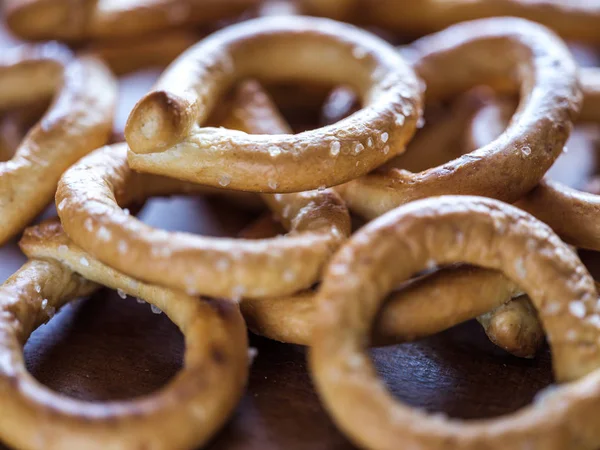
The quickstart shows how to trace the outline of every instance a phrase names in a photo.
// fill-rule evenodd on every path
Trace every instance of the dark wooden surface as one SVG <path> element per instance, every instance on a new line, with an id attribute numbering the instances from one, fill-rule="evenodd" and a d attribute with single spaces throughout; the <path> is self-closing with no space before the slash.
<path id="1" fill-rule="evenodd" d="M 105 290 L 90 298 L 78 301 L 64 308 L 52 321 L 35 332 L 25 348 L 28 367 L 37 379 L 54 389 L 67 395 L 91 401 L 125 399 L 152 392 L 170 379 L 181 365 L 183 342 L 180 332 L 165 316 L 152 314 L 148 305 L 138 303 L 133 299 L 122 300 L 115 293 Z M 521 360 L 508 355 L 491 345 L 476 323 L 471 322 L 420 342 L 374 350 L 372 354 L 378 370 L 396 396 L 414 406 L 466 419 L 488 417 L 510 412 L 530 402 L 538 391 L 552 383 L 549 352 L 545 348 L 535 360 Z M 259 352 L 252 368 L 247 391 L 227 426 L 215 438 L 208 448 L 223 449 L 346 449 L 353 448 L 336 429 L 323 409 L 312 386 L 306 365 L 304 349 L 251 336 L 251 343 Z M 212 235 L 234 235 L 249 218 L 220 205 L 211 204 L 201 199 L 171 199 L 150 201 L 141 213 L 143 221 L 169 229 L 185 230 Z M 595 166 L 595 154 L 583 139 L 570 145 L 571 151 L 563 157 L 561 166 L 552 173 L 573 185 L 580 185 Z M 122 81 L 123 99 L 117 121 L 121 127 L 132 104 L 152 84 L 153 72 L 129 77 Z M 4 280 L 24 262 L 14 241 L 0 249 L 0 279 Z M 594 254 L 583 255 L 592 268 L 599 267 Z M 4 39 L 4 47 L 13 43 Z"/>

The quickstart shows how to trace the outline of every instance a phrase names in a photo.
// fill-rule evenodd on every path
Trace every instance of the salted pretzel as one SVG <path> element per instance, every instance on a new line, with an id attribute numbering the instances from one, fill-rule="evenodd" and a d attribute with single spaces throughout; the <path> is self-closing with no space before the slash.
<path id="1" fill-rule="evenodd" d="M 477 316 L 483 316 L 482 322 L 489 330 L 488 334 L 497 345 L 519 356 L 532 357 L 537 350 L 536 340 L 528 335 L 533 331 L 524 325 L 520 335 L 525 344 L 515 341 L 515 334 L 504 329 L 499 314 L 494 320 L 486 314 L 491 310 L 503 308 L 512 310 L 514 306 L 510 300 L 521 293 L 520 288 L 499 272 L 473 267 L 447 268 L 412 281 L 387 298 L 382 311 L 378 316 L 372 330 L 372 340 L 375 345 L 386 345 L 415 340 L 444 330 Z M 307 290 L 291 296 L 252 299 L 248 298 L 242 299 L 240 306 L 249 327 L 255 333 L 282 342 L 304 345 L 309 345 L 316 307 L 314 290 Z M 263 239 L 278 234 L 281 226 L 269 216 L 264 216 L 243 230 L 242 237 L 250 239 Z"/>
<path id="2" fill-rule="evenodd" d="M 10 160 L 0 164 L 0 244 L 5 242 L 24 228 L 52 199 L 60 176 L 66 169 L 80 158 L 106 142 L 111 134 L 113 113 L 116 96 L 116 83 L 109 71 L 98 59 L 88 56 L 74 58 L 68 49 L 56 44 L 26 46 L 4 52 L 0 58 L 0 110 L 6 110 L 40 100 L 54 98 L 47 112 L 25 137 Z"/>
<path id="3" fill-rule="evenodd" d="M 600 43 L 600 31 L 597 24 L 600 19 L 600 2 L 596 0 L 460 0 L 453 1 L 423 0 L 302 0 L 307 12 L 334 18 L 382 27 L 404 34 L 420 35 L 441 30 L 456 23 L 475 19 L 508 16 L 520 17 L 538 22 L 551 28 L 565 38 L 597 44 Z"/>
<path id="4" fill-rule="evenodd" d="M 350 233 L 350 221 L 348 212 L 338 195 L 331 190 L 261 196 L 270 209 L 279 216 L 289 233 L 286 237 L 252 241 L 239 239 L 209 238 L 184 233 L 159 230 L 149 227 L 123 211 L 122 207 L 153 195 L 168 195 L 185 192 L 182 182 L 134 172 L 127 164 L 125 145 L 119 145 L 99 150 L 71 168 L 61 179 L 56 198 L 57 210 L 66 232 L 77 244 L 105 263 L 136 278 L 190 292 L 212 296 L 233 298 L 287 295 L 309 287 L 319 279 L 320 273 L 332 253 Z M 241 88 L 238 95 L 236 112 L 240 114 L 249 114 L 256 122 L 255 130 L 267 133 L 272 122 L 262 124 L 261 111 L 272 108 L 267 97 L 257 92 L 257 85 L 250 83 Z M 221 185 L 225 188 L 230 180 L 222 176 Z"/>
<path id="5" fill-rule="evenodd" d="M 348 25 L 324 19 L 292 17 L 277 17 L 251 20 L 219 31 L 184 53 L 161 77 L 154 90 L 140 100 L 129 117 L 124 134 L 130 147 L 128 161 L 133 170 L 164 175 L 216 187 L 222 185 L 225 177 L 229 189 L 259 192 L 296 192 L 336 185 L 367 173 L 404 150 L 405 145 L 412 136 L 421 113 L 421 95 L 419 83 L 412 70 L 389 44 L 377 37 Z M 262 81 L 291 81 L 308 80 L 334 84 L 351 83 L 364 100 L 365 107 L 354 115 L 334 125 L 293 135 L 251 135 L 231 130 L 202 127 L 209 113 L 224 91 L 235 81 L 247 77 L 255 77 Z"/>
<path id="6" fill-rule="evenodd" d="M 54 40 L 77 41 L 91 39 L 120 38 L 151 34 L 162 30 L 194 26 L 211 25 L 219 20 L 234 17 L 259 4 L 260 0 L 132 0 L 122 1 L 100 0 L 4 0 L 4 16 L 11 31 L 21 38 L 31 40 Z"/>
<path id="7" fill-rule="evenodd" d="M 532 190 L 515 204 L 532 214 L 547 224 L 567 242 L 578 247 L 594 250 L 600 250 L 600 228 L 598 224 L 600 217 L 600 199 L 597 195 L 573 189 L 546 177 Z M 466 136 L 468 148 L 476 148 L 498 137 L 506 126 L 513 106 L 509 103 L 499 103 L 490 100 L 468 123 Z M 583 113 L 580 120 L 600 123 L 600 86 L 600 69 L 582 69 L 581 77 L 584 94 Z"/>
<path id="8" fill-rule="evenodd" d="M 463 23 L 415 42 L 411 48 L 415 57 L 414 68 L 427 85 L 427 101 L 441 100 L 479 84 L 486 84 L 501 89 L 521 90 L 521 100 L 516 116 L 501 138 L 476 151 L 439 166 L 417 173 L 394 169 L 373 173 L 338 188 L 352 210 L 370 219 L 403 204 L 417 199 L 446 194 L 475 194 L 511 202 L 515 201 L 535 186 L 561 152 L 572 128 L 572 123 L 580 107 L 581 99 L 576 66 L 567 48 L 555 35 L 542 26 L 521 19 L 507 18 L 495 18 Z"/>
<path id="9" fill-rule="evenodd" d="M 33 259 L 0 287 L 0 403 L 3 413 L 0 419 L 0 440 L 16 448 L 27 449 L 56 449 L 75 448 L 98 449 L 116 448 L 192 449 L 206 442 L 225 422 L 241 397 L 247 379 L 248 367 L 248 352 L 246 330 L 237 306 L 226 300 L 203 300 L 130 278 L 102 264 L 73 244 L 64 233 L 58 221 L 50 221 L 26 231 L 20 244 L 22 250 Z M 95 289 L 99 286 L 86 279 L 145 300 L 167 314 L 183 333 L 186 345 L 184 369 L 160 391 L 135 400 L 100 403 L 90 403 L 68 398 L 44 387 L 27 372 L 23 355 L 23 345 L 34 329 L 47 320 L 68 301 Z"/>
<path id="10" fill-rule="evenodd" d="M 447 270 L 417 281 L 391 297 L 373 330 L 376 343 L 395 343 L 418 338 L 428 333 L 434 333 L 481 314 L 480 321 L 492 341 L 505 350 L 522 357 L 533 357 L 543 341 L 543 333 L 535 316 L 517 315 L 518 308 L 525 307 L 524 302 L 509 302 L 512 298 L 521 294 L 520 288 L 498 272 L 472 268 L 462 268 L 454 270 Z M 241 307 L 250 328 L 257 333 L 279 341 L 307 345 L 309 341 L 315 308 L 313 291 L 309 290 L 290 296 L 242 299 Z M 262 95 L 255 85 L 247 85 L 239 91 L 222 122 L 225 126 L 251 133 L 285 133 L 288 129 L 274 107 L 262 100 Z M 271 238 L 286 230 L 269 215 L 244 230 L 240 237 L 258 239 Z M 493 317 L 484 314 L 493 309 L 495 313 Z M 413 317 L 424 317 L 423 321 L 415 321 Z M 426 314 L 424 310 L 436 312 Z"/>
<path id="11" fill-rule="evenodd" d="M 512 206 L 488 198 L 461 196 L 443 196 L 413 202 L 396 209 L 370 223 L 354 235 L 335 255 L 328 267 L 318 294 L 316 318 L 309 357 L 312 376 L 320 396 L 339 427 L 359 446 L 372 449 L 411 448 L 478 450 L 482 449 L 497 450 L 509 448 L 591 450 L 600 446 L 600 430 L 594 413 L 600 406 L 600 307 L 593 280 L 575 253 L 554 234 L 551 229 L 528 214 Z M 467 423 L 418 411 L 395 400 L 380 381 L 366 351 L 372 326 L 386 293 L 415 273 L 426 268 L 430 259 L 441 265 L 462 262 L 502 271 L 529 293 L 544 325 L 552 351 L 554 371 L 557 381 L 563 383 L 539 401 L 515 414 L 496 419 Z"/>

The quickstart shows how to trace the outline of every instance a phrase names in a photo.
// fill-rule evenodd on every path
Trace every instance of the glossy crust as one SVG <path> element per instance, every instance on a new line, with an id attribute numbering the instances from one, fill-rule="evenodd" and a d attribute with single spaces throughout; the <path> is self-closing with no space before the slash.
<path id="1" fill-rule="evenodd" d="M 375 449 L 412 448 L 478 450 L 497 450 L 511 448 L 527 448 L 535 450 L 591 450 L 600 446 L 600 432 L 595 413 L 600 406 L 600 307 L 593 280 L 574 252 L 545 225 L 521 210 L 495 200 L 476 197 L 447 196 L 413 202 L 396 209 L 369 224 L 353 236 L 331 261 L 319 290 L 317 322 L 311 339 L 310 364 L 317 390 L 336 423 L 360 447 Z M 414 273 L 424 269 L 431 258 L 440 264 L 464 262 L 502 271 L 529 293 L 544 325 L 552 351 L 555 376 L 558 382 L 572 382 L 559 387 L 534 404 L 514 414 L 500 418 L 466 423 L 420 412 L 396 401 L 378 378 L 366 351 L 371 325 L 387 292 Z"/>
<path id="2" fill-rule="evenodd" d="M 555 181 L 545 178 L 532 190 L 515 204 L 532 214 L 547 224 L 567 242 L 578 247 L 598 251 L 600 250 L 600 196 L 577 190 Z M 483 145 L 501 135 L 508 122 L 512 105 L 490 101 L 468 123 L 466 135 L 467 146 L 476 147 Z M 600 123 L 600 69 L 583 69 L 581 74 L 584 97 L 582 120 Z"/>
<path id="3" fill-rule="evenodd" d="M 247 380 L 248 362 L 246 329 L 237 305 L 225 300 L 204 300 L 132 279 L 100 263 L 71 242 L 62 230 L 58 221 L 51 221 L 27 230 L 20 244 L 23 251 L 33 260 L 1 287 L 0 353 L 2 362 L 0 374 L 0 403 L 4 412 L 0 418 L 0 439 L 12 446 L 23 449 L 142 449 L 194 449 L 206 442 L 225 422 L 240 399 Z M 184 369 L 160 391 L 135 400 L 103 403 L 88 403 L 68 398 L 49 390 L 28 374 L 24 364 L 22 348 L 29 335 L 47 316 L 47 311 L 60 308 L 68 299 L 83 293 L 90 285 L 74 273 L 87 279 L 145 300 L 166 313 L 183 333 L 186 347 Z"/>
<path id="4" fill-rule="evenodd" d="M 506 16 L 514 16 L 535 21 L 549 27 L 565 38 L 599 44 L 600 40 L 600 30 L 597 25 L 600 20 L 600 2 L 596 0 L 460 0 L 453 1 L 423 0 L 302 0 L 307 12 L 386 28 L 402 34 L 420 35 L 441 30 L 456 23 L 475 19 Z"/>
<path id="5" fill-rule="evenodd" d="M 259 4 L 259 0 L 129 0 L 125 1 L 103 0 L 4 0 L 4 12 L 9 28 L 19 37 L 29 40 L 58 40 L 75 41 L 104 38 L 120 38 L 151 34 L 161 30 L 194 26 L 210 25 L 219 20 L 234 17 Z"/>
<path id="6" fill-rule="evenodd" d="M 228 189 L 258 192 L 295 192 L 332 186 L 365 174 L 401 152 L 412 136 L 421 113 L 421 94 L 418 81 L 412 70 L 388 43 L 352 26 L 324 19 L 297 17 L 260 18 L 235 25 L 214 34 L 186 52 L 163 74 L 153 91 L 140 100 L 130 115 L 125 131 L 130 150 L 128 160 L 134 170 L 159 174 L 217 187 L 224 176 L 228 178 Z M 234 82 L 247 77 L 255 77 L 262 81 L 315 81 L 333 85 L 350 83 L 362 97 L 365 107 L 354 115 L 333 125 L 297 134 L 257 135 L 201 126 L 222 95 Z"/>
<path id="7" fill-rule="evenodd" d="M 502 137 L 476 151 L 434 168 L 418 173 L 394 169 L 374 173 L 340 187 L 340 191 L 351 209 L 368 218 L 376 217 L 395 207 L 417 199 L 446 194 L 475 194 L 511 202 L 515 201 L 534 187 L 561 152 L 572 128 L 572 123 L 580 108 L 582 98 L 579 86 L 576 65 L 562 41 L 544 27 L 521 19 L 497 18 L 463 23 L 418 41 L 412 47 L 416 60 L 413 67 L 427 84 L 427 101 L 443 99 L 479 84 L 485 84 L 504 89 L 520 89 L 522 99 L 514 119 Z"/>
<path id="8" fill-rule="evenodd" d="M 319 279 L 322 269 L 332 254 L 350 233 L 350 221 L 348 211 L 337 194 L 330 190 L 261 196 L 270 209 L 281 218 L 283 224 L 289 232 L 287 236 L 256 241 L 251 240 L 203 237 L 179 232 L 168 232 L 149 227 L 120 209 L 135 200 L 144 199 L 152 195 L 168 195 L 182 191 L 183 182 L 136 173 L 129 168 L 125 156 L 125 147 L 121 145 L 99 150 L 76 165 L 63 176 L 56 197 L 57 209 L 66 232 L 78 245 L 105 263 L 136 278 L 198 294 L 239 299 L 243 296 L 257 297 L 287 295 L 309 287 Z M 258 85 L 250 83 L 238 90 L 231 116 L 226 123 L 231 126 L 242 126 L 254 132 L 276 133 L 287 129 Z"/>
<path id="9" fill-rule="evenodd" d="M 27 46 L 4 52 L 0 58 L 0 109 L 5 110 L 54 96 L 53 102 L 41 120 L 28 132 L 10 160 L 0 164 L 0 245 L 18 233 L 42 211 L 52 199 L 59 179 L 65 170 L 83 156 L 107 142 L 112 129 L 113 112 L 116 98 L 116 83 L 109 71 L 98 59 L 91 57 L 73 58 L 69 50 L 56 43 L 36 46 Z"/>

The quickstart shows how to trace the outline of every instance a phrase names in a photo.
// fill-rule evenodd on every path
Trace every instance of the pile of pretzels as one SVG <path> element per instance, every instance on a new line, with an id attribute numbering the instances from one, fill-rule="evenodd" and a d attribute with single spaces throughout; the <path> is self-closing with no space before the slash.
<path id="1" fill-rule="evenodd" d="M 310 372 L 321 401 L 339 429 L 357 446 L 370 449 L 545 450 L 597 450 L 600 446 L 600 302 L 595 283 L 575 249 L 600 250 L 600 196 L 573 189 L 545 177 L 578 122 L 600 123 L 600 68 L 580 68 L 562 38 L 594 46 L 600 44 L 600 1 L 596 0 L 318 0 L 278 1 L 242 0 L 5 0 L 3 17 L 12 33 L 33 42 L 0 54 L 0 243 L 16 237 L 29 261 L 0 287 L 0 441 L 15 449 L 196 449 L 207 443 L 231 417 L 245 389 L 253 351 L 248 347 L 247 330 L 282 342 L 307 345 Z M 27 373 L 22 349 L 30 334 L 70 301 L 104 287 L 144 300 L 173 320 L 185 337 L 185 360 L 181 372 L 158 392 L 130 401 L 87 403 L 51 391 Z M 413 409 L 394 398 L 377 375 L 367 349 L 421 338 L 477 317 L 493 343 L 519 357 L 533 357 L 545 340 L 550 344 L 557 386 L 518 413 L 495 419 L 466 422 Z M 238 238 L 215 238 L 153 228 L 134 215 L 153 196 L 210 195 L 260 214 Z M 112 134 L 118 75 L 151 66 L 167 67 L 154 87 L 132 108 L 122 137 Z M 308 104 L 323 105 L 319 125 L 298 133 L 280 112 L 305 109 Z M 57 217 L 31 226 L 35 219 L 54 199 Z"/>

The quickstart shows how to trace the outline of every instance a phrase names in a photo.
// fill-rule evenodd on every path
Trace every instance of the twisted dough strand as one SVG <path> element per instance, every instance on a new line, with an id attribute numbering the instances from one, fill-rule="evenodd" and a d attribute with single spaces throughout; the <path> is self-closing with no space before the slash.
<path id="1" fill-rule="evenodd" d="M 0 416 L 0 438 L 11 446 L 26 449 L 126 449 L 150 447 L 155 449 L 194 448 L 206 442 L 224 423 L 239 400 L 247 379 L 248 365 L 246 330 L 237 306 L 227 301 L 200 299 L 132 279 L 102 264 L 73 244 L 64 233 L 58 221 L 53 220 L 27 230 L 20 244 L 22 249 L 32 260 L 0 288 L 0 404 L 7 413 Z M 81 277 L 145 300 L 164 311 L 183 333 L 186 347 L 184 367 L 178 375 L 158 392 L 130 401 L 91 403 L 71 399 L 51 391 L 35 380 L 26 370 L 22 350 L 25 340 L 40 323 L 47 320 L 49 311 L 59 308 L 68 300 L 97 288 L 97 284 L 84 281 Z"/>
<path id="2" fill-rule="evenodd" d="M 275 17 L 252 20 L 216 33 L 185 52 L 163 75 L 154 90 L 137 103 L 128 120 L 124 135 L 130 147 L 128 162 L 134 170 L 164 175 L 216 187 L 257 192 L 295 192 L 332 186 L 365 174 L 402 151 L 412 136 L 421 113 L 421 94 L 418 82 L 412 70 L 387 42 L 354 27 L 324 19 Z M 293 135 L 249 135 L 239 132 L 202 126 L 213 107 L 225 91 L 236 81 L 249 77 L 264 81 L 288 81 L 309 80 L 332 84 L 352 83 L 363 99 L 365 108 L 337 124 Z M 324 57 L 331 64 L 322 64 Z"/>
<path id="3" fill-rule="evenodd" d="M 515 201 L 534 187 L 561 152 L 572 128 L 572 123 L 581 106 L 581 97 L 576 66 L 567 48 L 555 35 L 539 25 L 519 19 L 500 18 L 463 23 L 418 41 L 414 45 L 417 57 L 414 68 L 427 84 L 427 100 L 442 99 L 465 90 L 477 84 L 487 84 L 500 89 L 521 89 L 521 101 L 514 119 L 502 137 L 475 151 L 440 166 L 418 173 L 394 169 L 374 173 L 353 181 L 339 188 L 350 209 L 368 218 L 376 217 L 398 206 L 417 199 L 446 194 L 469 194 L 490 197 L 510 202 Z M 505 58 L 497 58 L 496 54 L 504 54 Z"/>
<path id="4" fill-rule="evenodd" d="M 67 49 L 54 43 L 36 46 L 27 46 L 3 53 L 0 59 L 0 108 L 4 110 L 29 103 L 34 100 L 47 99 L 56 93 L 50 108 L 40 121 L 27 134 L 10 160 L 0 164 L 0 245 L 24 228 L 52 199 L 59 179 L 63 172 L 80 158 L 106 142 L 110 136 L 116 95 L 116 83 L 109 71 L 100 61 L 92 57 L 73 58 Z"/>

